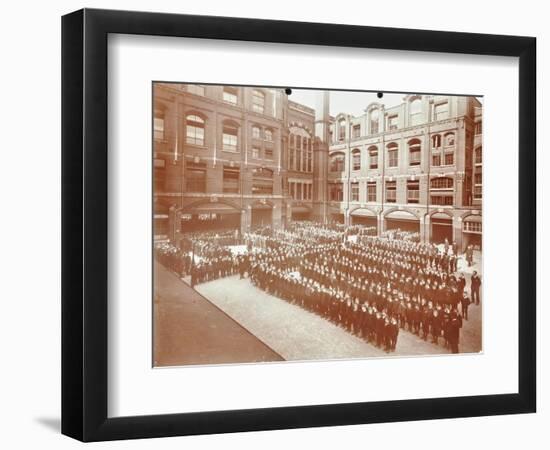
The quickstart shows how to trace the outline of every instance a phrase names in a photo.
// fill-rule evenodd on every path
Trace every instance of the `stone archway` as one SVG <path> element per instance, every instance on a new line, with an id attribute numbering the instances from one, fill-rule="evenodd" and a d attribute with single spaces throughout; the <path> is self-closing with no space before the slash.
<path id="1" fill-rule="evenodd" d="M 179 209 L 180 230 L 182 233 L 193 232 L 223 230 L 239 230 L 241 226 L 241 208 L 233 202 L 223 199 L 213 198 L 195 201 Z"/>
<path id="2" fill-rule="evenodd" d="M 358 207 L 350 210 L 351 225 L 362 225 L 366 227 L 375 227 L 378 233 L 378 216 L 377 212 L 370 208 L 366 207 Z"/>
<path id="3" fill-rule="evenodd" d="M 254 201 L 250 206 L 250 210 L 251 214 L 250 219 L 250 226 L 252 229 L 267 226 L 273 226 L 273 214 L 275 205 L 270 201 L 268 200 Z"/>
<path id="4" fill-rule="evenodd" d="M 430 225 L 429 226 L 429 242 L 437 244 L 445 242 L 451 243 L 455 240 L 453 226 L 453 215 L 445 211 L 435 211 L 429 214 Z"/>
<path id="5" fill-rule="evenodd" d="M 384 231 L 397 230 L 421 233 L 421 220 L 415 212 L 405 208 L 392 208 L 384 213 L 383 219 Z"/>

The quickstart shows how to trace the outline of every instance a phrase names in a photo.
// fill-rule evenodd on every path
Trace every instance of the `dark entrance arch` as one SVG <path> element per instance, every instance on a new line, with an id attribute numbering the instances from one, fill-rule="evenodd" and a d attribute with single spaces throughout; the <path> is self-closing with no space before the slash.
<path id="1" fill-rule="evenodd" d="M 430 241 L 437 244 L 445 242 L 445 238 L 449 243 L 453 242 L 453 235 L 452 218 L 446 214 L 442 213 L 434 213 L 430 218 L 431 228 L 431 232 Z"/>
<path id="2" fill-rule="evenodd" d="M 372 211 L 368 209 L 364 208 L 359 208 L 354 210 L 350 213 L 351 217 L 351 225 L 362 225 L 366 227 L 375 227 L 378 231 L 378 222 L 377 215 Z"/>
<path id="3" fill-rule="evenodd" d="M 292 206 L 291 211 L 291 219 L 294 221 L 302 221 L 311 220 L 312 215 L 311 211 L 308 207 L 299 205 L 297 206 Z"/>
<path id="4" fill-rule="evenodd" d="M 182 210 L 180 216 L 181 220 L 180 229 L 182 233 L 191 232 L 233 230 L 239 230 L 241 225 L 241 210 L 235 206 L 228 203 L 220 202 L 206 202 L 202 203 L 197 203 L 190 205 Z"/>
<path id="5" fill-rule="evenodd" d="M 408 211 L 404 210 L 395 210 L 386 214 L 384 218 L 385 222 L 385 230 L 395 230 L 400 229 L 401 231 L 416 232 L 420 233 L 420 222 L 418 218 L 412 213 Z"/>
<path id="6" fill-rule="evenodd" d="M 251 228 L 257 228 L 267 226 L 271 226 L 273 219 L 273 206 L 268 203 L 257 203 L 252 205 L 251 212 Z"/>

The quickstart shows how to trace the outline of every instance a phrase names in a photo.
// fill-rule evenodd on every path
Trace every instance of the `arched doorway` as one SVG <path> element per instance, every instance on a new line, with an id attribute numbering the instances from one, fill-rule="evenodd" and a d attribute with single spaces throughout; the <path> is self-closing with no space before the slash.
<path id="1" fill-rule="evenodd" d="M 273 222 L 273 206 L 269 203 L 265 203 L 259 202 L 253 204 L 251 210 L 251 228 L 257 228 L 267 226 L 272 226 Z"/>
<path id="2" fill-rule="evenodd" d="M 378 222 L 376 213 L 366 208 L 359 208 L 354 210 L 350 213 L 351 217 L 351 225 L 361 225 L 365 227 L 375 227 L 376 230 L 378 230 Z"/>
<path id="3" fill-rule="evenodd" d="M 453 242 L 453 226 L 452 217 L 444 213 L 435 213 L 430 217 L 431 229 L 430 238 L 430 242 L 438 244 L 443 243 L 446 239 L 449 243 Z"/>
<path id="4" fill-rule="evenodd" d="M 291 209 L 291 219 L 294 221 L 306 221 L 311 220 L 312 215 L 311 210 L 311 209 L 303 205 L 293 205 Z"/>
<path id="5" fill-rule="evenodd" d="M 207 202 L 209 203 L 195 204 L 183 209 L 180 217 L 181 219 L 180 229 L 181 233 L 208 231 L 239 230 L 241 223 L 241 210 L 234 206 L 226 203 L 218 202 Z"/>
<path id="6" fill-rule="evenodd" d="M 473 245 L 474 249 L 482 250 L 482 217 L 479 215 L 469 215 L 463 219 L 463 249 L 467 248 L 469 245 Z"/>
<path id="7" fill-rule="evenodd" d="M 420 222 L 418 218 L 412 213 L 408 211 L 404 210 L 395 210 L 386 214 L 384 219 L 385 221 L 385 230 L 388 231 L 395 230 L 399 230 L 414 233 L 420 233 Z"/>

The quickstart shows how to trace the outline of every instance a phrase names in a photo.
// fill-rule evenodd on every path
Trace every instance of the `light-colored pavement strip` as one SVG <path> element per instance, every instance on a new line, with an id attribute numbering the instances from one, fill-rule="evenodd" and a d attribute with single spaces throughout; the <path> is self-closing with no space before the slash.
<path id="1" fill-rule="evenodd" d="M 238 275 L 209 282 L 196 286 L 197 291 L 221 309 L 232 318 L 287 360 L 337 359 L 342 358 L 359 358 L 383 356 L 395 356 L 450 353 L 443 345 L 437 345 L 424 341 L 414 334 L 400 330 L 396 351 L 389 354 L 355 336 L 325 319 L 267 293 L 252 285 L 248 279 L 239 279 Z M 467 341 L 460 346 L 461 352 L 479 352 L 480 338 L 480 307 L 470 306 L 470 320 L 464 322 L 463 334 Z"/>

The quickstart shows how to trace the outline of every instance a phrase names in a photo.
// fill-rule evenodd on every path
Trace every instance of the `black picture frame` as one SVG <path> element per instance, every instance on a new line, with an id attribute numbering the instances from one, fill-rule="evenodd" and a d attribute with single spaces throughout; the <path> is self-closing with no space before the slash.
<path id="1" fill-rule="evenodd" d="M 84 9 L 62 17 L 62 433 L 83 441 L 91 441 L 262 430 L 481 416 L 536 412 L 536 55 L 536 38 L 529 37 L 463 33 L 235 18 Z M 108 383 L 107 376 L 107 275 L 108 271 L 107 230 L 107 98 L 107 38 L 110 33 L 300 44 L 506 56 L 519 57 L 519 287 L 518 296 L 519 318 L 519 384 L 517 393 L 461 397 L 286 407 L 109 418 L 107 414 Z"/>

